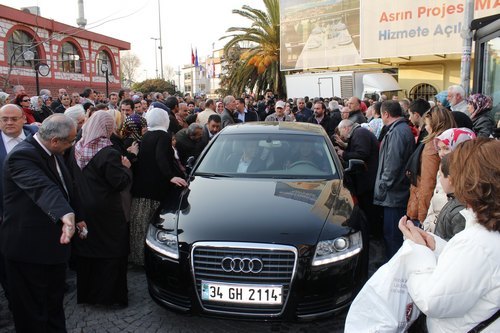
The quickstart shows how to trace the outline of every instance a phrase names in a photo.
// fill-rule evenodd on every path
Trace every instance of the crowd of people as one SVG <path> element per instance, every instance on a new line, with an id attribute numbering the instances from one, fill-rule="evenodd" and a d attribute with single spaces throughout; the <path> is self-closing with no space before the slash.
<path id="1" fill-rule="evenodd" d="M 322 126 L 328 135 L 341 161 L 346 164 L 353 158 L 365 161 L 366 170 L 351 177 L 349 187 L 358 204 L 368 218 L 370 234 L 384 239 L 387 259 L 391 258 L 402 245 L 404 236 L 432 252 L 436 247 L 456 244 L 454 236 L 473 225 L 488 251 L 499 244 L 498 205 L 499 148 L 498 133 L 491 112 L 492 98 L 476 93 L 466 98 L 461 86 L 450 86 L 444 99 L 438 94 L 434 101 L 391 98 L 313 98 L 283 99 L 268 91 L 262 96 L 243 94 L 239 97 L 229 95 L 219 99 L 186 96 L 182 97 L 156 92 L 147 94 L 126 90 L 106 96 L 88 88 L 79 93 L 59 89 L 55 99 L 47 88 L 40 91 L 40 96 L 29 96 L 22 86 L 14 86 L 12 98 L 0 91 L 0 165 L 3 200 L 0 204 L 0 279 L 19 332 L 33 332 L 41 327 L 65 330 L 63 303 L 65 270 L 73 248 L 71 262 L 77 273 L 77 303 L 127 306 L 127 264 L 144 265 L 144 241 L 148 224 L 161 202 L 172 200 L 188 187 L 187 176 L 192 157 L 197 158 L 215 135 L 226 126 L 255 121 L 278 122 L 306 122 Z M 494 289 L 498 309 L 498 254 L 498 248 L 488 265 L 496 266 L 496 281 L 484 287 L 477 297 L 482 304 L 492 297 L 484 294 Z M 446 311 L 435 311 L 427 297 L 419 294 L 417 303 L 429 317 L 449 315 Z M 428 265 L 429 283 L 440 271 L 440 262 Z M 484 315 L 471 315 L 470 323 L 483 320 L 494 308 L 483 305 Z M 494 155 L 483 168 L 477 164 L 488 158 L 487 151 Z M 410 286 L 417 294 L 419 286 L 412 282 Z M 435 241 L 431 232 L 444 242 Z M 460 172 L 462 167 L 471 171 Z"/>

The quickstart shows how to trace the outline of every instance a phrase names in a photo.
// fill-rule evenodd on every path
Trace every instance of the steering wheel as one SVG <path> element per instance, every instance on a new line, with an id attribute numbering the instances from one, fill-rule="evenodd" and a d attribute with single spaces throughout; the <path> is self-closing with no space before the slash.
<path id="1" fill-rule="evenodd" d="M 314 163 L 310 161 L 303 160 L 299 160 L 299 161 L 294 162 L 288 166 L 288 169 L 290 169 L 300 165 L 306 165 L 311 166 L 317 169 L 318 169 L 318 166 Z"/>

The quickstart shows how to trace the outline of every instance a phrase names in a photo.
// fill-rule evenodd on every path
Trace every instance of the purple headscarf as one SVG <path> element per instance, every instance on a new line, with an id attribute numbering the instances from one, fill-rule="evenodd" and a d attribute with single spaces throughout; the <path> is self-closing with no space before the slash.
<path id="1" fill-rule="evenodd" d="M 482 114 L 482 113 L 491 109 L 493 104 L 492 101 L 491 97 L 481 94 L 477 93 L 479 94 L 473 94 L 468 97 L 467 102 L 473 106 L 474 110 L 471 114 L 470 116 L 473 121 L 477 116 L 478 116 Z"/>

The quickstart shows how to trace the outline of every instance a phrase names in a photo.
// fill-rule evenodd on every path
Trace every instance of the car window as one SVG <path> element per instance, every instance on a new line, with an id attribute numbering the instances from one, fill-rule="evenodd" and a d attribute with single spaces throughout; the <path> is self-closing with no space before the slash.
<path id="1" fill-rule="evenodd" d="M 334 178 L 338 177 L 330 150 L 323 136 L 313 135 L 281 134 L 231 134 L 219 136 L 202 159 L 194 174 L 212 174 L 245 177 L 301 178 Z"/>

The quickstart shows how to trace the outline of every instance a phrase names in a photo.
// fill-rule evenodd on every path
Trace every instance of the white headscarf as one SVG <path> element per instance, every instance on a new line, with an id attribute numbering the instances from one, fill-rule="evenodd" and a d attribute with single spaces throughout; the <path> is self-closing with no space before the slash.
<path id="1" fill-rule="evenodd" d="M 168 112 L 160 108 L 153 108 L 147 112 L 145 116 L 148 126 L 148 131 L 154 131 L 161 130 L 167 132 L 169 127 L 170 121 Z"/>

